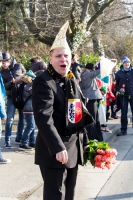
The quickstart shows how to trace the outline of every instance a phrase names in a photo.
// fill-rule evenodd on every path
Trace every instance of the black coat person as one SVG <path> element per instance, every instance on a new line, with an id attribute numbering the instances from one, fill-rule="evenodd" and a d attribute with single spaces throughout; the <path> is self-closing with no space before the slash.
<path id="1" fill-rule="evenodd" d="M 50 63 L 46 71 L 44 72 L 34 80 L 32 94 L 32 99 L 35 121 L 39 131 L 36 139 L 35 158 L 35 164 L 39 164 L 44 183 L 44 189 L 43 200 L 73 200 L 76 183 L 77 176 L 78 164 L 83 165 L 83 152 L 84 148 L 87 144 L 88 138 L 84 128 L 85 122 L 84 111 L 82 99 L 84 98 L 81 93 L 78 85 L 71 71 L 69 71 L 71 63 L 71 52 L 67 44 L 63 47 L 58 46 L 56 42 L 54 47 L 54 43 L 51 49 L 50 56 Z M 64 26 L 68 26 L 67 22 Z"/>
<path id="2" fill-rule="evenodd" d="M 130 63 L 130 59 L 129 58 L 125 56 L 122 60 L 122 64 L 119 71 L 116 74 L 116 78 L 115 76 L 116 82 L 116 89 L 119 94 L 118 93 L 119 101 L 119 107 L 121 110 L 121 131 L 116 135 L 118 136 L 122 136 L 127 135 L 127 130 L 128 122 L 127 118 L 128 110 L 128 106 L 129 102 L 130 104 L 132 115 L 133 116 L 133 69 Z M 133 117 L 132 118 L 132 124 L 133 122 Z M 117 99 L 118 101 L 118 98 Z"/>
<path id="3" fill-rule="evenodd" d="M 4 143 L 5 148 L 11 148 L 11 138 L 13 121 L 16 107 L 14 106 L 11 95 L 11 91 L 14 85 L 20 82 L 20 75 L 24 74 L 26 73 L 26 69 L 24 67 L 21 63 L 17 63 L 13 58 L 11 58 L 9 53 L 5 52 L 2 53 L 2 58 L 0 58 L 0 59 L 2 62 L 2 69 L 0 70 L 3 80 L 6 91 L 7 99 L 7 108 L 6 110 L 7 114 L 7 118 L 5 126 L 5 145 Z M 24 117 L 21 109 L 18 109 L 19 117 L 18 127 L 17 129 L 15 141 L 19 143 L 22 137 L 23 130 L 24 126 Z"/>

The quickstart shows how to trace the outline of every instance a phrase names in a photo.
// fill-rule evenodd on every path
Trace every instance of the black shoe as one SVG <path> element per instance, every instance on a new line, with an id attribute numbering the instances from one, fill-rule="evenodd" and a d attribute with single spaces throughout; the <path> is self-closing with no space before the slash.
<path id="1" fill-rule="evenodd" d="M 29 146 L 30 147 L 35 148 L 35 144 L 34 143 L 30 143 Z"/>
<path id="2" fill-rule="evenodd" d="M 5 143 L 4 146 L 5 148 L 10 149 L 11 149 L 11 147 L 10 143 Z"/>
<path id="3" fill-rule="evenodd" d="M 16 138 L 15 141 L 15 143 L 20 144 L 21 142 L 22 141 Z"/>
<path id="4" fill-rule="evenodd" d="M 127 132 L 121 132 L 116 135 L 118 136 L 122 136 L 127 135 Z"/>
<path id="5" fill-rule="evenodd" d="M 19 146 L 19 150 L 24 150 L 22 151 L 28 150 L 29 151 L 34 149 L 28 146 L 29 145 L 24 145 L 20 144 Z"/>

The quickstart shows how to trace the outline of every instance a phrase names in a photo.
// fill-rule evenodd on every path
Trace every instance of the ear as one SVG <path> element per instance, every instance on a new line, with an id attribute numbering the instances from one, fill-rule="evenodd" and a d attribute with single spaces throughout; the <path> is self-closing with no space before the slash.
<path id="1" fill-rule="evenodd" d="M 51 54 L 49 57 L 49 62 L 51 65 Z"/>
<path id="2" fill-rule="evenodd" d="M 11 64 L 11 60 L 8 60 L 8 63 Z"/>

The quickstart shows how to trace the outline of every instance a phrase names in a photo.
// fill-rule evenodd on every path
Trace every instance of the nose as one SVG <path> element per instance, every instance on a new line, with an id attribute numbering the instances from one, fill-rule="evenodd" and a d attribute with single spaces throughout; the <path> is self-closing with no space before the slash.
<path id="1" fill-rule="evenodd" d="M 66 57 L 65 59 L 65 56 L 61 56 L 61 60 L 62 62 L 65 61 Z"/>

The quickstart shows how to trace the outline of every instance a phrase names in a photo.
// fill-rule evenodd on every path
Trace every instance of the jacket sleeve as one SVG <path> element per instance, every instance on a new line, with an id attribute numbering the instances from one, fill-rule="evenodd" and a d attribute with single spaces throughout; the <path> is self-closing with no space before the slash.
<path id="1" fill-rule="evenodd" d="M 87 131 L 85 131 L 83 135 L 83 147 L 87 146 L 88 144 L 89 139 L 88 138 Z"/>
<path id="2" fill-rule="evenodd" d="M 54 96 L 53 92 L 51 88 L 48 84 L 43 78 L 42 76 L 38 76 L 34 81 L 33 83 L 32 94 L 32 101 L 34 116 L 36 124 L 43 139 L 52 156 L 53 156 L 57 153 L 66 149 L 59 135 L 55 126 L 54 125 L 53 115 L 54 109 L 53 107 L 54 103 Z"/>
<path id="3" fill-rule="evenodd" d="M 22 74 L 25 74 L 26 72 L 26 71 L 25 67 L 21 64 L 20 63 L 21 66 Z"/>
<path id="4" fill-rule="evenodd" d="M 77 73 L 78 79 L 81 77 L 81 73 L 82 71 L 79 65 L 78 65 L 77 69 Z"/>
<path id="5" fill-rule="evenodd" d="M 89 72 L 91 71 L 89 71 L 83 72 L 85 77 L 86 77 L 87 80 L 88 78 L 93 79 L 97 77 L 100 73 L 100 69 L 97 70 Z"/>
<path id="6" fill-rule="evenodd" d="M 6 90 L 11 90 L 11 89 L 13 86 L 13 82 L 12 81 L 8 81 L 8 82 L 4 80 L 4 79 L 3 77 L 3 82 Z"/>

